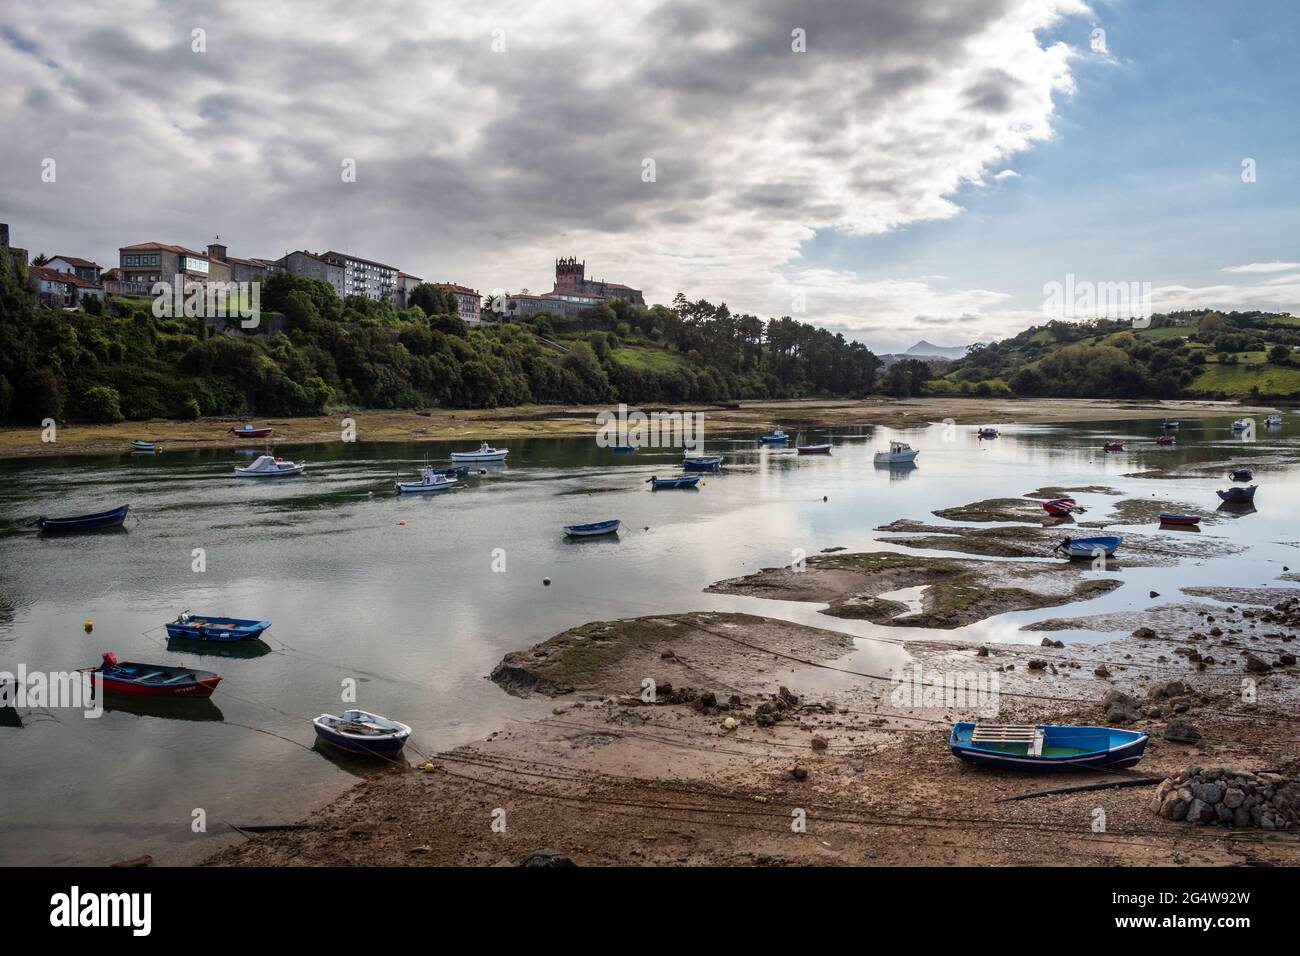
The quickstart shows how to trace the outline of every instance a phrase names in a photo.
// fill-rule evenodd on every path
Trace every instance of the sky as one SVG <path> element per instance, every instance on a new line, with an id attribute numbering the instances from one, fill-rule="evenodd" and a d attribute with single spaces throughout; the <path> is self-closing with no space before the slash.
<path id="1" fill-rule="evenodd" d="M 1045 307 L 1050 283 L 1138 283 L 1153 310 L 1203 307 L 1300 311 L 1300 59 L 1295 54 L 1300 8 L 1293 0 L 929 0 L 625 0 L 263 3 L 259 0 L 5 3 L 0 39 L 0 212 L 15 246 L 117 265 L 119 246 L 153 240 L 201 249 L 218 234 L 234 256 L 274 258 L 294 249 L 337 250 L 388 263 L 430 281 L 455 281 L 483 291 L 550 291 L 556 256 L 584 258 L 588 275 L 644 289 L 648 301 L 669 303 L 678 291 L 763 317 L 792 315 L 890 352 L 924 339 L 942 346 L 992 340 L 1057 315 Z"/>

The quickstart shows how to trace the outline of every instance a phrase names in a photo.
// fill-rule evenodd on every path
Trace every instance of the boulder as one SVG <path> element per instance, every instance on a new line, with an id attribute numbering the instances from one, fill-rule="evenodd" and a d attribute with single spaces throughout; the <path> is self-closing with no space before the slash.
<path id="1" fill-rule="evenodd" d="M 1202 735 L 1195 725 L 1184 719 L 1172 719 L 1167 724 L 1163 734 L 1164 738 L 1171 741 L 1194 744 L 1201 740 Z"/>
<path id="2" fill-rule="evenodd" d="M 1110 690 L 1102 698 L 1101 705 L 1105 713 L 1107 721 L 1112 723 L 1125 724 L 1131 723 L 1137 720 L 1140 714 L 1140 704 L 1134 697 L 1117 690 Z"/>
<path id="3" fill-rule="evenodd" d="M 555 850 L 543 849 L 531 853 L 520 862 L 520 867 L 574 867 L 578 866 L 571 859 Z"/>

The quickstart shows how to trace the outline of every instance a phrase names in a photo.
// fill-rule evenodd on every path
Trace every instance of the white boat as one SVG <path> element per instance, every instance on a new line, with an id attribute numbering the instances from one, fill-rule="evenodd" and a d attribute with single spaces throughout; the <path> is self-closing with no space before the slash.
<path id="1" fill-rule="evenodd" d="M 398 493 L 430 493 L 448 490 L 459 483 L 457 479 L 448 475 L 438 472 L 427 465 L 421 469 L 421 480 L 412 482 L 395 481 L 395 486 Z"/>
<path id="2" fill-rule="evenodd" d="M 1234 432 L 1245 431 L 1253 427 L 1254 423 L 1253 419 L 1243 419 L 1234 420 L 1231 427 Z"/>
<path id="3" fill-rule="evenodd" d="M 508 449 L 497 449 L 492 447 L 484 441 L 476 452 L 453 452 L 450 458 L 454 461 L 503 461 L 508 453 Z"/>
<path id="4" fill-rule="evenodd" d="M 889 450 L 876 452 L 874 458 L 875 463 L 889 464 L 914 462 L 920 450 L 912 449 L 909 444 L 891 440 Z"/>
<path id="5" fill-rule="evenodd" d="M 1265 425 L 1269 427 L 1278 427 L 1282 425 L 1282 416 L 1279 414 L 1274 414 L 1265 419 Z"/>
<path id="6" fill-rule="evenodd" d="M 343 711 L 341 716 L 322 714 L 313 720 L 318 738 L 349 752 L 370 756 L 389 757 L 401 751 L 411 734 L 411 728 L 403 723 L 378 715 L 357 709 Z"/>
<path id="7" fill-rule="evenodd" d="M 234 475 L 238 477 L 272 477 L 301 474 L 307 466 L 305 462 L 297 463 L 289 461 L 267 454 L 263 454 L 246 467 L 235 466 Z"/>

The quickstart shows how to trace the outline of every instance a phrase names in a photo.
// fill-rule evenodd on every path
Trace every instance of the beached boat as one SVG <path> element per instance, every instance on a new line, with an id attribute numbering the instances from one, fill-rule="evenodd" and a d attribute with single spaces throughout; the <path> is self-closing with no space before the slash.
<path id="1" fill-rule="evenodd" d="M 1053 516 L 1070 514 L 1076 511 L 1084 511 L 1078 505 L 1075 499 L 1067 497 L 1047 501 L 1043 503 L 1042 507 L 1048 514 Z"/>
<path id="2" fill-rule="evenodd" d="M 58 518 L 42 516 L 35 519 L 30 523 L 39 526 L 43 533 L 50 534 L 86 532 L 121 527 L 128 513 L 129 505 L 123 505 L 118 508 L 98 513 Z"/>
<path id="3" fill-rule="evenodd" d="M 914 462 L 920 450 L 912 449 L 909 444 L 897 441 L 891 441 L 887 451 L 877 451 L 874 456 L 874 463 L 879 464 L 902 464 Z"/>
<path id="4" fill-rule="evenodd" d="M 394 483 L 397 493 L 434 493 L 448 490 L 459 484 L 458 478 L 445 473 L 439 472 L 429 466 L 421 468 L 421 479 L 417 481 L 404 482 L 399 480 Z"/>
<path id="5" fill-rule="evenodd" d="M 996 428 L 988 427 L 981 427 L 977 432 L 977 437 L 983 439 L 999 438 L 1000 433 Z"/>
<path id="6" fill-rule="evenodd" d="M 1134 765 L 1142 758 L 1148 737 L 1144 732 L 1089 726 L 981 724 L 967 722 L 955 723 L 950 736 L 950 750 L 957 758 L 972 763 L 1038 772 L 1076 771 L 1097 768 L 1117 769 Z"/>
<path id="7" fill-rule="evenodd" d="M 1231 428 L 1233 432 L 1239 432 L 1251 429 L 1254 425 L 1254 420 L 1244 418 L 1233 421 Z"/>
<path id="8" fill-rule="evenodd" d="M 1252 484 L 1246 487 L 1234 487 L 1224 490 L 1215 492 L 1222 501 L 1232 503 L 1253 501 L 1258 486 Z"/>
<path id="9" fill-rule="evenodd" d="M 1107 557 L 1112 556 L 1116 549 L 1121 545 L 1123 540 L 1122 536 L 1103 535 L 1097 536 L 1072 538 L 1067 536 L 1054 550 L 1063 553 L 1069 558 L 1093 558 L 1103 554 Z"/>
<path id="10" fill-rule="evenodd" d="M 832 444 L 819 444 L 817 445 L 797 446 L 797 455 L 831 454 Z"/>
<path id="11" fill-rule="evenodd" d="M 504 461 L 508 454 L 508 449 L 497 449 L 490 446 L 487 442 L 482 442 L 478 450 L 470 452 L 453 452 L 450 458 L 454 461 L 470 462 L 475 461 Z"/>
<path id="12" fill-rule="evenodd" d="M 223 678 L 218 674 L 193 668 L 130 662 L 118 662 L 115 655 L 108 651 L 98 667 L 85 669 L 84 673 L 102 676 L 105 692 L 144 697 L 177 697 L 198 698 L 209 697 Z"/>
<path id="13" fill-rule="evenodd" d="M 565 526 L 564 530 L 566 535 L 576 537 L 589 537 L 617 533 L 621 525 L 620 519 L 612 519 L 594 523 Z"/>
<path id="14" fill-rule="evenodd" d="M 789 437 L 782 429 L 777 429 L 770 435 L 764 436 L 760 436 L 758 440 L 760 445 L 775 444 L 784 444 L 788 442 Z"/>
<path id="15" fill-rule="evenodd" d="M 1163 525 L 1188 526 L 1199 524 L 1201 517 L 1197 515 L 1162 513 L 1158 517 L 1159 523 Z"/>
<path id="16" fill-rule="evenodd" d="M 663 479 L 653 476 L 645 481 L 652 485 L 652 490 L 680 489 L 687 489 L 696 488 L 700 480 L 700 475 L 692 474 Z"/>
<path id="17" fill-rule="evenodd" d="M 273 427 L 254 427 L 251 423 L 245 422 L 239 429 L 233 428 L 228 429 L 228 433 L 244 438 L 257 438 L 268 437 L 272 435 L 273 431 Z"/>
<path id="18" fill-rule="evenodd" d="M 176 620 L 165 625 L 166 632 L 169 638 L 226 643 L 255 640 L 271 626 L 271 622 L 264 620 L 238 619 L 221 616 L 196 615 L 187 610 L 181 613 Z"/>
<path id="19" fill-rule="evenodd" d="M 1244 467 L 1234 468 L 1229 474 L 1230 481 L 1245 483 L 1250 482 L 1253 478 L 1253 472 L 1250 468 Z"/>
<path id="20" fill-rule="evenodd" d="M 708 456 L 688 457 L 683 459 L 682 465 L 685 470 L 690 471 L 701 471 L 718 470 L 722 464 L 724 456 L 720 455 L 710 455 Z"/>
<path id="21" fill-rule="evenodd" d="M 1176 440 L 1174 436 L 1170 435 L 1161 435 L 1156 440 L 1156 444 L 1163 446 L 1171 446 L 1176 444 Z"/>
<path id="22" fill-rule="evenodd" d="M 158 447 L 157 443 L 152 441 L 136 440 L 131 440 L 130 445 L 133 450 L 140 451 L 156 451 Z"/>
<path id="23" fill-rule="evenodd" d="M 391 756 L 401 751 L 413 731 L 408 725 L 358 709 L 351 709 L 343 712 L 341 716 L 322 714 L 312 721 L 318 738 L 340 749 L 356 754 L 380 756 Z"/>
<path id="24" fill-rule="evenodd" d="M 1282 416 L 1278 414 L 1274 414 L 1267 417 L 1264 424 L 1268 427 L 1278 427 L 1282 425 Z"/>
<path id="25" fill-rule="evenodd" d="M 1102 447 L 1106 451 L 1124 451 L 1125 443 L 1121 440 L 1111 440 L 1104 443 Z"/>
<path id="26" fill-rule="evenodd" d="M 271 477 L 301 474 L 305 470 L 306 462 L 297 463 L 267 454 L 262 454 L 249 465 L 244 467 L 236 466 L 233 474 L 238 477 Z"/>

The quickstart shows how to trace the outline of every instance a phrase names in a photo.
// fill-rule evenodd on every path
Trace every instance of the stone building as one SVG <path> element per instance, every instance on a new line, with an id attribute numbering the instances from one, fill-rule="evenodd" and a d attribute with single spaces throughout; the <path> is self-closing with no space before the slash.
<path id="1" fill-rule="evenodd" d="M 454 283 L 439 283 L 435 285 L 441 292 L 454 294 L 458 301 L 458 313 L 461 319 L 470 325 L 478 325 L 481 321 L 482 297 L 478 291 Z"/>

